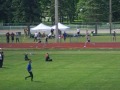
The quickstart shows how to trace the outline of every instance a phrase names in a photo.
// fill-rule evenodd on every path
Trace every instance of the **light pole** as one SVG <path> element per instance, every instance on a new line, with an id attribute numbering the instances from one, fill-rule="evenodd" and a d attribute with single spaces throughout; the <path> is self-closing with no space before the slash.
<path id="1" fill-rule="evenodd" d="M 110 31 L 110 35 L 112 32 L 112 0 L 109 0 L 109 19 Z"/>
<path id="2" fill-rule="evenodd" d="M 55 0 L 55 23 L 56 29 L 55 27 L 56 33 L 55 37 L 56 39 L 56 43 L 59 42 L 58 37 L 58 0 Z"/>

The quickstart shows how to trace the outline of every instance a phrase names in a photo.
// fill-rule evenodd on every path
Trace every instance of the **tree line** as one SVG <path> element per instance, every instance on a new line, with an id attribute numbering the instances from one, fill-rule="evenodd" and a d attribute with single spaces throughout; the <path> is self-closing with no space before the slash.
<path id="1" fill-rule="evenodd" d="M 50 17 L 50 21 L 49 20 L 47 21 L 52 23 L 53 25 L 55 21 L 55 0 L 0 0 L 0 22 L 7 23 L 33 23 L 42 22 L 42 19 L 45 19 L 46 17 Z M 73 22 L 108 22 L 109 20 L 109 0 L 58 0 L 59 4 L 58 8 L 59 12 L 59 21 L 62 22 L 72 23 Z M 118 0 L 112 0 L 112 21 L 115 22 L 119 22 L 120 20 L 120 1 Z"/>

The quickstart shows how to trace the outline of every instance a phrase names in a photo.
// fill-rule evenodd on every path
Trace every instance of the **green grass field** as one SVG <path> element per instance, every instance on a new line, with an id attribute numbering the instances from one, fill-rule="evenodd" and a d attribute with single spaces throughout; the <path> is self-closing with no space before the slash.
<path id="1" fill-rule="evenodd" d="M 90 49 L 70 50 L 54 50 L 48 49 L 50 50 L 6 50 L 4 51 L 5 57 L 4 64 L 3 68 L 0 68 L 0 90 L 120 90 L 120 50 L 106 49 L 107 50 L 101 49 Z M 26 72 L 27 61 L 24 61 L 24 52 L 31 53 L 33 54 L 28 57 L 32 59 L 32 64 L 34 77 L 34 81 L 32 83 L 30 79 L 25 80 L 25 76 L 29 75 L 27 71 Z M 45 62 L 44 57 L 44 56 L 46 52 L 48 52 L 53 60 L 53 62 Z"/>

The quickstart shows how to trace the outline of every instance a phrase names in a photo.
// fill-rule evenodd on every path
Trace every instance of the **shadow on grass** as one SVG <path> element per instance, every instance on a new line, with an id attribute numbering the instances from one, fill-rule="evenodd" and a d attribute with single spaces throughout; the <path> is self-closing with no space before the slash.
<path id="1" fill-rule="evenodd" d="M 1 68 L 0 69 L 11 69 L 7 67 L 3 67 Z"/>
<path id="2" fill-rule="evenodd" d="M 35 81 L 32 82 L 39 83 L 46 83 L 44 82 L 35 80 Z"/>

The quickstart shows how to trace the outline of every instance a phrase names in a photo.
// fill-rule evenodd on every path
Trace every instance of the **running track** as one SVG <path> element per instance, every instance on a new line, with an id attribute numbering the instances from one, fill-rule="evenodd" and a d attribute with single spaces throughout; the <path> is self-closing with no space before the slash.
<path id="1" fill-rule="evenodd" d="M 107 43 L 101 42 L 103 43 L 87 43 L 86 47 L 84 47 L 84 43 L 50 43 L 46 44 L 42 43 L 7 43 L 9 44 L 5 43 L 0 43 L 0 48 L 20 48 L 27 49 L 25 48 L 31 49 L 29 48 L 33 49 L 31 48 L 36 49 L 34 48 L 38 49 L 36 48 L 41 49 L 51 49 L 49 48 L 58 49 L 73 49 L 88 48 L 109 48 L 107 49 L 112 48 L 110 49 L 114 48 L 112 49 L 116 48 L 120 48 L 120 42 L 111 42 Z"/>

